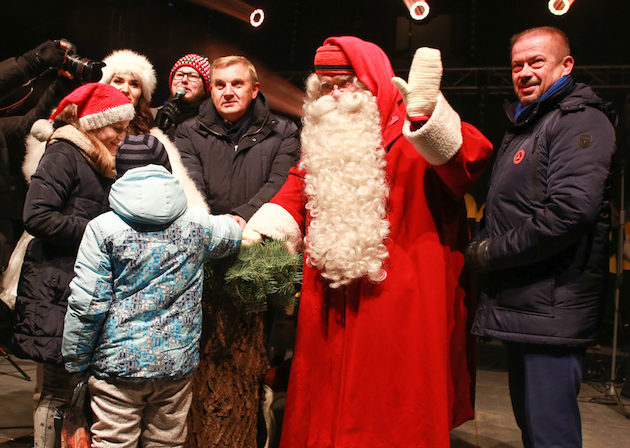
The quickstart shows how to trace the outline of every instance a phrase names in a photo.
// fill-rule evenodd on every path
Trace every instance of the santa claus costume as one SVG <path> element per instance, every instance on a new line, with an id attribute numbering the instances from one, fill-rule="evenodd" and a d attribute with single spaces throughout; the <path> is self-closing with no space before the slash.
<path id="1" fill-rule="evenodd" d="M 469 239 L 463 194 L 480 177 L 489 160 L 492 145 L 472 126 L 463 122 L 439 92 L 441 65 L 438 52 L 439 72 L 433 100 L 421 127 L 413 132 L 403 97 L 392 81 L 393 71 L 387 56 L 378 46 L 353 37 L 327 38 L 315 59 L 316 73 L 334 75 L 352 72 L 374 97 L 377 110 L 375 155 L 365 170 L 356 160 L 337 161 L 358 151 L 352 136 L 329 143 L 334 147 L 324 161 L 318 159 L 320 149 L 326 147 L 330 133 L 309 131 L 310 123 L 321 121 L 306 104 L 302 162 L 290 174 L 282 189 L 252 217 L 246 229 L 276 238 L 289 236 L 289 248 L 305 243 L 305 258 L 294 361 L 292 365 L 281 442 L 282 448 L 449 447 L 449 430 L 473 417 L 474 383 L 473 340 L 469 333 L 471 307 L 470 284 L 462 251 Z M 354 197 L 334 213 L 328 210 L 345 195 Z M 383 196 L 382 204 L 369 199 L 370 189 Z M 358 138 L 371 131 L 364 127 L 353 131 Z M 414 62 L 422 72 L 422 57 L 417 54 Z M 369 181 L 362 178 L 364 171 L 374 172 Z M 320 243 L 325 235 L 332 243 Z M 326 163 L 337 164 L 327 171 Z"/>

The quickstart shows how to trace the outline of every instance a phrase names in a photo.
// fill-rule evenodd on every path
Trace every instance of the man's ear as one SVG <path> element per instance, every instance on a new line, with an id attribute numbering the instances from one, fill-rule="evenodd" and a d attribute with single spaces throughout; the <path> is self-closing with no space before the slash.
<path id="1" fill-rule="evenodd" d="M 259 91 L 259 82 L 257 82 L 253 85 L 252 100 L 256 98 Z"/>
<path id="2" fill-rule="evenodd" d="M 563 69 L 562 76 L 565 76 L 570 74 L 571 73 L 574 66 L 574 60 L 572 56 L 565 56 L 562 61 Z"/>

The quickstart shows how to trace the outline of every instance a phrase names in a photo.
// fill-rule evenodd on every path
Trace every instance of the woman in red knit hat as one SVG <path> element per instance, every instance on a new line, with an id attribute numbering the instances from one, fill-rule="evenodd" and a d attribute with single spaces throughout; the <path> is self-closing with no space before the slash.
<path id="1" fill-rule="evenodd" d="M 79 87 L 63 99 L 51 117 L 65 124 L 54 131 L 47 143 L 46 149 L 33 176 L 26 197 L 23 218 L 25 228 L 34 237 L 26 249 L 19 282 L 15 307 L 15 329 L 13 339 L 13 350 L 16 355 L 44 363 L 42 392 L 34 417 L 34 446 L 38 448 L 54 447 L 56 438 L 53 421 L 55 408 L 69 402 L 76 380 L 64 370 L 61 347 L 64 319 L 77 250 L 87 223 L 93 218 L 109 210 L 108 193 L 115 176 L 115 154 L 134 115 L 134 107 L 126 96 L 114 87 L 99 83 L 91 83 Z"/>

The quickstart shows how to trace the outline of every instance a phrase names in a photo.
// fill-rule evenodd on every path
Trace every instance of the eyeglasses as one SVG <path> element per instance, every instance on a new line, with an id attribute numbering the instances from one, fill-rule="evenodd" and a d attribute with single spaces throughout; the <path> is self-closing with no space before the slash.
<path id="1" fill-rule="evenodd" d="M 332 82 L 322 82 L 320 86 L 321 93 L 324 95 L 327 95 L 331 93 L 336 89 L 342 92 L 348 88 L 353 84 L 354 80 L 354 76 L 348 76 L 337 79 Z"/>
<path id="2" fill-rule="evenodd" d="M 188 81 L 193 83 L 196 82 L 200 81 L 201 77 L 202 76 L 195 72 L 186 72 L 176 71 L 172 79 L 178 81 L 183 80 L 184 77 L 187 77 Z"/>

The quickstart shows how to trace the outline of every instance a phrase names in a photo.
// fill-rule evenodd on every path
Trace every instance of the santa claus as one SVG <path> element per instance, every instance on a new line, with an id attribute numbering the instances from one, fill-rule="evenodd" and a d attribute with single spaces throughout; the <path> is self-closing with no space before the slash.
<path id="1" fill-rule="evenodd" d="M 472 340 L 468 333 L 470 308 L 469 285 L 462 251 L 468 240 L 463 194 L 484 171 L 491 152 L 491 144 L 478 130 L 461 120 L 439 91 L 442 69 L 439 51 L 425 48 L 416 51 L 407 82 L 395 77 L 388 58 L 379 47 L 354 37 L 328 38 L 315 54 L 315 73 L 308 78 L 300 165 L 292 169 L 283 188 L 249 220 L 244 237 L 250 245 L 264 236 L 287 239 L 288 250 L 304 250 L 305 255 L 295 354 L 291 372 L 281 443 L 283 448 L 449 447 L 448 430 L 473 417 L 474 368 Z"/>

